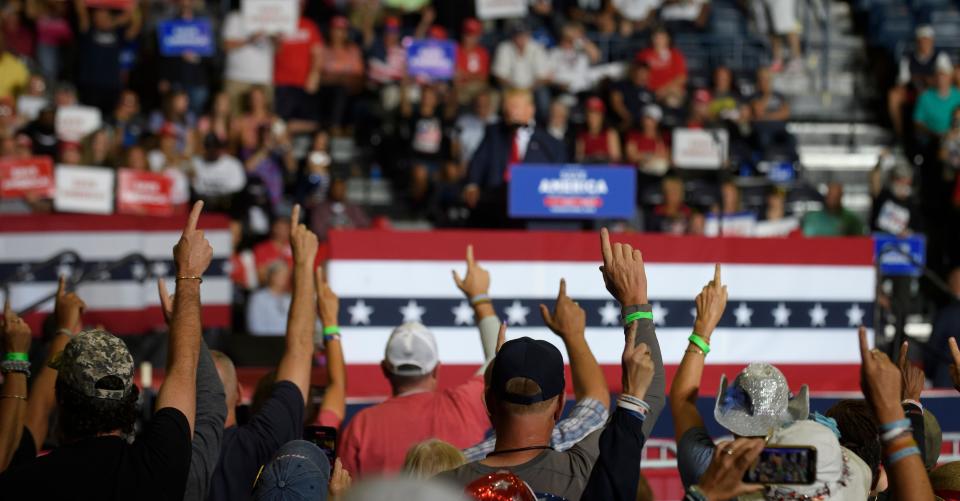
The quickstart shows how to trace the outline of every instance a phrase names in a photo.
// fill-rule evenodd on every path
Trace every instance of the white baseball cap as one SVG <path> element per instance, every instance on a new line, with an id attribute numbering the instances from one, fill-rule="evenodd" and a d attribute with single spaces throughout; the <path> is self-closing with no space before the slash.
<path id="1" fill-rule="evenodd" d="M 387 364 L 387 369 L 393 374 L 401 376 L 421 376 L 431 373 L 436 367 L 439 361 L 436 341 L 432 332 L 419 322 L 407 322 L 394 329 L 388 341 L 385 352 L 385 360 Z"/>

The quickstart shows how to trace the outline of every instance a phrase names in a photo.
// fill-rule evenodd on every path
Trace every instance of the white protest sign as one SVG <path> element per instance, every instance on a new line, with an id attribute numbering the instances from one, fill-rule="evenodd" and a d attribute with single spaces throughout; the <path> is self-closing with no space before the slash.
<path id="1" fill-rule="evenodd" d="M 250 33 L 256 33 L 261 32 L 269 34 L 277 34 L 292 35 L 296 33 L 300 15 L 298 0 L 241 0 L 241 12 L 246 30 Z"/>
<path id="2" fill-rule="evenodd" d="M 21 95 L 17 101 L 17 110 L 18 114 L 30 120 L 35 120 L 43 108 L 47 106 L 48 101 L 45 97 L 25 95 Z"/>
<path id="3" fill-rule="evenodd" d="M 115 181 L 114 169 L 69 165 L 58 165 L 55 171 L 55 183 L 54 208 L 60 212 L 72 212 L 96 214 L 111 214 L 113 210 L 114 185 Z"/>
<path id="4" fill-rule="evenodd" d="M 65 141 L 78 142 L 87 135 L 95 131 L 101 126 L 102 118 L 99 109 L 89 106 L 76 105 L 72 106 L 59 107 L 56 112 L 55 121 L 55 129 L 58 138 Z"/>
<path id="5" fill-rule="evenodd" d="M 672 151 L 674 164 L 678 167 L 696 169 L 720 169 L 727 160 L 728 132 L 723 129 L 698 129 L 676 128 L 673 132 Z"/>
<path id="6" fill-rule="evenodd" d="M 527 4 L 527 0 L 476 0 L 476 6 L 477 18 L 485 20 L 489 19 L 508 18 L 521 18 L 526 16 L 528 12 Z"/>

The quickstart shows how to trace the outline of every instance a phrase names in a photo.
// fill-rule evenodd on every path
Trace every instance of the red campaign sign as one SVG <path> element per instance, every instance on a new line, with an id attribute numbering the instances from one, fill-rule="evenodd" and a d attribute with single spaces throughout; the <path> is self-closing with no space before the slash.
<path id="1" fill-rule="evenodd" d="M 162 216 L 168 216 L 173 214 L 173 205 L 171 200 L 172 180 L 162 174 L 136 171 L 129 169 L 120 169 L 118 173 L 117 212 L 123 214 Z"/>
<path id="2" fill-rule="evenodd" d="M 89 8 L 102 8 L 124 10 L 129 9 L 133 2 L 132 0 L 85 0 L 85 5 Z"/>
<path id="3" fill-rule="evenodd" d="M 52 160 L 47 156 L 20 159 L 12 159 L 0 160 L 0 198 L 23 198 L 29 195 L 49 198 L 53 196 L 54 188 L 54 176 Z"/>

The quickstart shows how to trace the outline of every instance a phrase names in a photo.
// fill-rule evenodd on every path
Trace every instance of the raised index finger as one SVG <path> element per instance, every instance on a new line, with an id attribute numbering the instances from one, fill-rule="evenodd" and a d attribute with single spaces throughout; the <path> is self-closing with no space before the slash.
<path id="1" fill-rule="evenodd" d="M 566 296 L 566 286 L 565 279 L 561 278 L 559 287 L 558 300 L 563 297 Z"/>
<path id="2" fill-rule="evenodd" d="M 872 358 L 870 355 L 870 348 L 868 343 L 866 330 L 864 326 L 860 326 L 858 334 L 859 334 L 859 338 L 861 357 L 864 364 L 867 364 Z"/>
<path id="3" fill-rule="evenodd" d="M 474 257 L 473 248 L 472 244 L 469 244 L 466 249 L 466 260 L 468 267 L 472 267 L 474 264 Z"/>
<path id="4" fill-rule="evenodd" d="M 901 346 L 898 363 L 898 367 L 903 371 L 907 368 L 908 363 L 908 359 L 907 357 L 908 353 L 909 345 L 908 341 L 904 341 Z"/>
<path id="5" fill-rule="evenodd" d="M 612 259 L 612 251 L 609 237 L 609 233 L 607 228 L 601 228 L 601 247 L 602 257 L 605 264 L 610 262 Z"/>
<path id="6" fill-rule="evenodd" d="M 291 215 L 291 228 L 295 228 L 299 225 L 300 221 L 300 211 L 301 209 L 299 204 L 295 204 L 292 210 Z"/>
<path id="7" fill-rule="evenodd" d="M 196 230 L 198 224 L 199 218 L 203 208 L 204 204 L 203 200 L 198 200 L 193 206 L 188 219 L 184 232 L 192 232 Z"/>
<path id="8" fill-rule="evenodd" d="M 57 297 L 61 297 L 65 294 L 66 284 L 66 275 L 61 275 L 59 278 L 58 288 L 56 293 Z"/>
<path id="9" fill-rule="evenodd" d="M 714 285 L 718 287 L 721 286 L 721 267 L 720 263 L 716 263 L 715 266 L 715 270 L 714 277 L 713 281 Z"/>
<path id="10" fill-rule="evenodd" d="M 958 346 L 956 338 L 952 337 L 948 341 L 948 342 L 954 363 L 960 366 L 960 348 Z"/>

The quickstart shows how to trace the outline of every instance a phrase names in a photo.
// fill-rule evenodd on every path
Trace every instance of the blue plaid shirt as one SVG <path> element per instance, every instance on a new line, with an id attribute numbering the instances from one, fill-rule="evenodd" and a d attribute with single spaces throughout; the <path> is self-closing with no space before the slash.
<path id="1" fill-rule="evenodd" d="M 552 432 L 551 445 L 556 451 L 563 451 L 570 448 L 594 431 L 600 429 L 606 422 L 609 416 L 609 410 L 599 401 L 589 398 L 585 398 L 576 402 L 569 415 L 557 423 Z M 492 435 L 485 440 L 463 451 L 468 463 L 483 459 L 495 449 L 496 436 Z"/>

